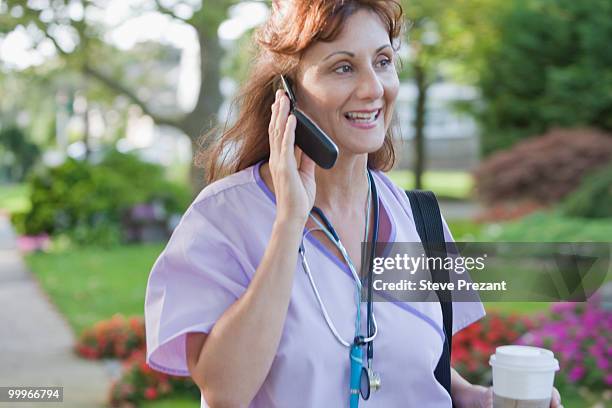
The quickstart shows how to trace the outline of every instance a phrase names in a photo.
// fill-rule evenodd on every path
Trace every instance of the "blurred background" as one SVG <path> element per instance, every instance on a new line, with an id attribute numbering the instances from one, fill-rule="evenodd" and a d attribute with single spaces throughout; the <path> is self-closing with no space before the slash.
<path id="1" fill-rule="evenodd" d="M 266 1 L 130 0 L 0 0 L 0 319 L 0 386 L 64 385 L 64 406 L 87 407 L 99 406 L 198 407 L 200 393 L 190 380 L 154 373 L 144 362 L 143 302 L 147 278 L 152 265 L 193 196 L 203 188 L 204 170 L 192 165 L 193 154 L 202 144 L 199 137 L 215 125 L 233 121 L 231 102 L 251 63 L 253 30 L 267 18 L 271 5 Z M 401 0 L 410 27 L 402 41 L 401 88 L 397 108 L 400 130 L 398 163 L 389 176 L 402 187 L 431 189 L 437 194 L 456 241 L 611 242 L 612 235 L 612 2 L 608 0 Z M 539 345 L 552 349 L 563 367 L 555 379 L 566 407 L 612 407 L 612 291 L 609 284 L 586 303 L 487 303 L 488 317 L 454 336 L 453 365 L 472 382 L 490 384 L 489 356 L 497 345 L 516 343 Z"/>

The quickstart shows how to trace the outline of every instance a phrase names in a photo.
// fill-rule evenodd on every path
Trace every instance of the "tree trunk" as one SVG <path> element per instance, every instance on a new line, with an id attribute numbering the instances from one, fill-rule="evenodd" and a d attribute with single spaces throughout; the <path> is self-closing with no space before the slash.
<path id="1" fill-rule="evenodd" d="M 223 99 L 219 87 L 221 77 L 220 64 L 223 54 L 217 33 L 218 27 L 224 19 L 225 12 L 230 3 L 219 2 L 216 6 L 220 9 L 214 12 L 209 8 L 199 10 L 188 23 L 196 30 L 200 49 L 200 80 L 198 98 L 196 105 L 192 111 L 178 117 L 168 117 L 152 111 L 143 100 L 139 98 L 137 94 L 118 80 L 87 64 L 83 66 L 84 73 L 93 77 L 100 81 L 117 93 L 125 95 L 130 101 L 141 107 L 144 113 L 152 118 L 157 125 L 165 125 L 174 127 L 181 130 L 190 138 L 192 146 L 192 160 L 190 172 L 190 183 L 194 195 L 198 194 L 205 184 L 204 169 L 197 167 L 194 160 L 200 150 L 207 147 L 204 143 L 209 143 L 210 140 L 201 141 L 201 137 L 217 125 L 217 116 Z"/>
<path id="2" fill-rule="evenodd" d="M 84 129 L 83 140 L 85 148 L 85 158 L 87 161 L 90 157 L 91 151 L 91 137 L 89 127 L 90 127 L 89 114 L 89 107 L 87 104 L 86 106 L 83 119 L 84 119 Z"/>
<path id="3" fill-rule="evenodd" d="M 189 180 L 192 191 L 192 194 L 194 198 L 196 197 L 206 184 L 206 168 L 202 165 L 198 166 L 195 159 L 196 159 L 200 146 L 197 140 L 191 139 L 192 151 L 192 159 L 189 171 Z"/>
<path id="4" fill-rule="evenodd" d="M 417 88 L 417 99 L 415 107 L 415 116 L 414 125 L 415 129 L 414 146 L 414 161 L 413 168 L 415 180 L 415 189 L 421 189 L 423 185 L 422 180 L 425 167 L 426 152 L 425 145 L 425 133 L 424 135 L 426 106 L 427 92 L 428 87 L 426 81 L 426 75 L 423 66 L 417 62 L 414 66 L 415 76 L 415 80 Z"/>
<path id="5" fill-rule="evenodd" d="M 224 54 L 220 45 L 216 30 L 200 30 L 198 34 L 200 49 L 200 73 L 201 81 L 198 100 L 194 109 L 180 121 L 180 128 L 190 137 L 192 146 L 192 159 L 190 171 L 190 183 L 195 197 L 205 185 L 205 169 L 197 166 L 196 159 L 199 151 L 208 147 L 210 140 L 203 140 L 202 136 L 217 125 L 217 117 L 222 100 L 219 84 L 221 78 L 219 62 Z"/>

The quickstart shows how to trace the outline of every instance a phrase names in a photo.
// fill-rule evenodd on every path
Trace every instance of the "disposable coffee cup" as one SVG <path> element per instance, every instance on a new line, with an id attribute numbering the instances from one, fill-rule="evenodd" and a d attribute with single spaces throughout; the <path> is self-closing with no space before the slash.
<path id="1" fill-rule="evenodd" d="M 492 367 L 493 380 L 494 408 L 549 408 L 553 387 L 555 372 L 559 370 L 559 364 L 551 351 L 542 348 L 527 346 L 507 345 L 496 348 L 495 354 L 491 355 L 489 363 Z"/>

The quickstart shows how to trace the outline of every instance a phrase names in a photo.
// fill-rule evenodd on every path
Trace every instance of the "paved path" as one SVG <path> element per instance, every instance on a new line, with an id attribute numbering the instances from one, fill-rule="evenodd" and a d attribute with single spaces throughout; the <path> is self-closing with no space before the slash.
<path id="1" fill-rule="evenodd" d="M 441 200 L 439 204 L 440 204 L 441 211 L 444 216 L 446 220 L 463 219 L 469 219 L 474 217 L 480 213 L 483 209 L 478 203 L 471 201 L 447 201 Z"/>
<path id="2" fill-rule="evenodd" d="M 110 386 L 110 375 L 104 363 L 90 361 L 79 358 L 71 351 L 75 340 L 70 327 L 45 296 L 32 274 L 27 270 L 15 245 L 15 239 L 11 226 L 6 217 L 0 214 L 0 386 L 64 386 L 64 403 L 13 404 L 0 402 L 0 408 L 9 407 L 43 407 L 50 408 L 56 406 L 75 408 L 92 408 L 104 406 Z"/>

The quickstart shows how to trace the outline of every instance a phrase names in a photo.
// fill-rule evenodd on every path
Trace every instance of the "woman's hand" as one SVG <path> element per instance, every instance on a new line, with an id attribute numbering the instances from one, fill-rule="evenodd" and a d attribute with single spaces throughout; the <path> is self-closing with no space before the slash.
<path id="1" fill-rule="evenodd" d="M 454 395 L 459 408 L 493 408 L 493 387 L 486 387 L 478 385 L 472 385 L 469 387 L 463 388 L 461 392 L 462 395 Z M 551 399 L 550 408 L 563 408 L 560 395 L 557 389 L 553 388 Z"/>
<path id="2" fill-rule="evenodd" d="M 315 163 L 294 144 L 295 138 L 296 119 L 294 115 L 289 115 L 289 98 L 279 89 L 276 93 L 276 99 L 272 107 L 272 113 L 269 128 L 270 157 L 269 162 L 270 171 L 275 191 L 277 210 L 277 219 L 305 222 L 308 215 L 314 203 L 316 189 L 314 173 Z"/>

